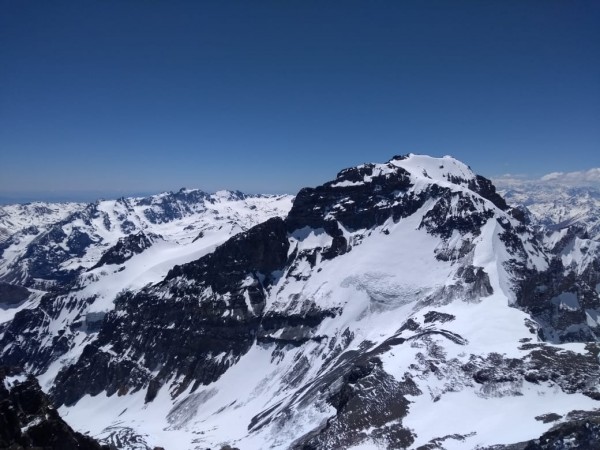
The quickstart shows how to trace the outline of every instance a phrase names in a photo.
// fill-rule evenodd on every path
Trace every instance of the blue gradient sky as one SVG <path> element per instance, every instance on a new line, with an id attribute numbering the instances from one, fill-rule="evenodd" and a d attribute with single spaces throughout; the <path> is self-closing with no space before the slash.
<path id="1" fill-rule="evenodd" d="M 371 1 L 367 2 L 279 1 L 32 1 L 0 0 L 0 197 L 55 198 L 93 197 L 198 187 L 210 191 L 225 188 L 254 192 L 289 192 L 330 179 L 339 169 L 367 161 L 384 161 L 398 153 L 452 154 L 486 176 L 513 173 L 540 175 L 548 172 L 583 170 L 600 164 L 600 1 Z"/>

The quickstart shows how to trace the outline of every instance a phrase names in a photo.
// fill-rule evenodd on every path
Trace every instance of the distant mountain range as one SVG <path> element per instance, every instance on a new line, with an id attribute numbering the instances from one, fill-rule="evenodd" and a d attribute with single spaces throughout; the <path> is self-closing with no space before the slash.
<path id="1" fill-rule="evenodd" d="M 532 181 L 516 183 L 504 182 L 500 181 L 498 185 L 499 190 L 508 202 L 525 206 L 531 213 L 533 218 L 542 226 L 549 229 L 559 229 L 578 224 L 587 231 L 591 238 L 598 240 L 600 236 L 600 186 L 570 186 L 546 181 L 542 182 L 536 182 Z"/>
<path id="2" fill-rule="evenodd" d="M 458 160 L 410 154 L 342 170 L 334 179 L 320 186 L 302 189 L 296 196 L 252 196 L 226 191 L 210 194 L 195 190 L 91 203 L 9 205 L 0 207 L 0 364 L 18 373 L 35 375 L 66 423 L 81 433 L 119 449 L 405 449 L 486 449 L 491 450 L 591 448 L 600 440 L 600 195 L 592 188 L 575 190 L 553 186 L 500 185 L 499 189 Z M 9 379 L 13 390 L 20 383 L 35 383 L 21 375 Z"/>

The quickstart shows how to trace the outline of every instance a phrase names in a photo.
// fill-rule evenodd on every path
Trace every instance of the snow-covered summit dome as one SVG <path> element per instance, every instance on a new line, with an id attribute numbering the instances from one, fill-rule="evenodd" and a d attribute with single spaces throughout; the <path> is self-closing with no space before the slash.
<path id="1" fill-rule="evenodd" d="M 435 181 L 450 181 L 454 179 L 459 179 L 467 181 L 477 178 L 470 167 L 451 156 L 435 157 L 423 155 L 410 154 L 403 156 L 395 156 L 388 162 L 394 166 L 400 167 L 408 171 L 414 177 L 424 177 L 429 178 Z"/>

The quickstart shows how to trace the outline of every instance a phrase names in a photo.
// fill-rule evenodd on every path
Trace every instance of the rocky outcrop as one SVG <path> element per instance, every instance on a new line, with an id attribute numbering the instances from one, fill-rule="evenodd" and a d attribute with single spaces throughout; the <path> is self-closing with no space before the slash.
<path id="1" fill-rule="evenodd" d="M 17 312 L 12 320 L 0 325 L 0 346 L 3 350 L 1 364 L 28 368 L 35 374 L 43 373 L 54 360 L 69 349 L 76 331 L 81 325 L 81 314 L 87 303 L 79 301 L 71 296 L 61 296 L 54 294 L 47 294 L 40 299 L 39 304 L 36 308 L 25 308 Z M 71 326 L 57 330 L 53 333 L 47 330 L 48 323 L 59 318 L 61 314 L 70 315 L 74 318 Z"/>
<path id="2" fill-rule="evenodd" d="M 600 441 L 600 416 L 597 411 L 593 412 L 581 411 L 574 410 L 570 412 L 564 417 L 558 414 L 551 413 L 535 418 L 545 423 L 556 423 L 552 428 L 535 439 L 523 442 L 507 445 L 497 445 L 480 449 L 483 450 L 569 450 L 573 449 L 590 450 L 596 450 Z"/>
<path id="3" fill-rule="evenodd" d="M 135 255 L 141 253 L 152 245 L 152 239 L 143 232 L 129 235 L 123 238 L 120 238 L 116 244 L 105 252 L 97 263 L 88 270 L 92 270 L 101 266 L 111 264 L 116 265 L 124 263 Z"/>
<path id="4" fill-rule="evenodd" d="M 323 425 L 292 445 L 292 449 L 301 450 L 335 448 L 349 448 L 360 444 L 368 437 L 365 431 L 372 427 L 377 430 L 371 437 L 375 439 L 389 449 L 405 449 L 414 442 L 414 436 L 410 430 L 402 426 L 402 420 L 408 412 L 409 402 L 404 395 L 417 395 L 422 394 L 409 377 L 400 382 L 382 370 L 381 363 L 376 357 L 365 361 L 358 361 L 338 380 L 332 384 L 332 392 L 327 400 L 336 410 L 336 414 Z"/>
<path id="5" fill-rule="evenodd" d="M 74 431 L 62 419 L 47 397 L 42 391 L 36 379 L 32 377 L 25 378 L 22 374 L 22 381 L 15 381 L 16 370 L 5 367 L 0 367 L 0 448 L 15 450 L 41 449 L 48 450 L 109 450 L 109 446 L 102 446 L 91 438 Z"/>
<path id="6" fill-rule="evenodd" d="M 494 214 L 493 209 L 482 207 L 482 202 L 478 199 L 460 192 L 453 192 L 448 189 L 440 193 L 439 199 L 435 204 L 424 216 L 420 226 L 426 228 L 429 233 L 440 236 L 445 239 L 449 239 L 453 232 L 456 231 L 463 235 L 470 233 L 475 236 L 479 235 L 481 228 Z"/>
<path id="7" fill-rule="evenodd" d="M 504 198 L 497 192 L 495 187 L 492 182 L 488 179 L 480 175 L 476 175 L 474 180 L 469 181 L 468 185 L 471 190 L 477 193 L 482 197 L 486 199 L 491 201 L 495 206 L 504 211 L 508 210 L 509 207 L 506 202 Z"/>
<path id="8" fill-rule="evenodd" d="M 596 289 L 600 281 L 600 259 L 595 263 L 587 267 L 583 273 L 578 274 L 574 271 L 566 269 L 559 258 L 554 258 L 546 271 L 540 271 L 521 269 L 524 273 L 516 291 L 518 305 L 530 313 L 539 325 L 539 338 L 552 342 L 579 342 L 596 341 L 600 335 L 600 296 Z"/>
<path id="9" fill-rule="evenodd" d="M 600 415 L 581 411 L 574 411 L 568 415 L 567 422 L 561 423 L 542 435 L 537 439 L 527 442 L 524 446 L 523 450 L 557 450 L 580 449 L 596 449 L 600 440 Z"/>
<path id="10" fill-rule="evenodd" d="M 346 169 L 337 174 L 336 179 L 315 188 L 304 188 L 297 195 L 292 208 L 286 220 L 290 232 L 305 227 L 310 227 L 314 229 L 323 228 L 331 235 L 335 235 L 337 230 L 336 221 L 349 230 L 369 229 L 382 224 L 391 216 L 395 220 L 410 215 L 423 204 L 426 196 L 416 197 L 411 195 L 401 196 L 400 193 L 407 192 L 411 185 L 410 175 L 406 170 L 388 163 L 384 170 L 376 164 L 366 164 L 358 167 Z"/>

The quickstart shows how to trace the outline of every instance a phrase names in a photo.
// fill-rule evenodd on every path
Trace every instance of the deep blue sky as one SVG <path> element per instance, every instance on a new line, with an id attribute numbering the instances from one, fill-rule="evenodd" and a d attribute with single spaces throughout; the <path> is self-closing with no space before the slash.
<path id="1" fill-rule="evenodd" d="M 600 3 L 596 1 L 330 1 L 68 1 L 0 0 L 0 196 L 90 196 L 173 190 L 183 186 L 212 190 L 228 188 L 254 192 L 289 192 L 330 179 L 341 168 L 368 161 L 384 161 L 398 153 L 452 154 L 488 177 L 508 172 L 536 175 L 554 171 L 580 170 L 600 166 Z"/>

